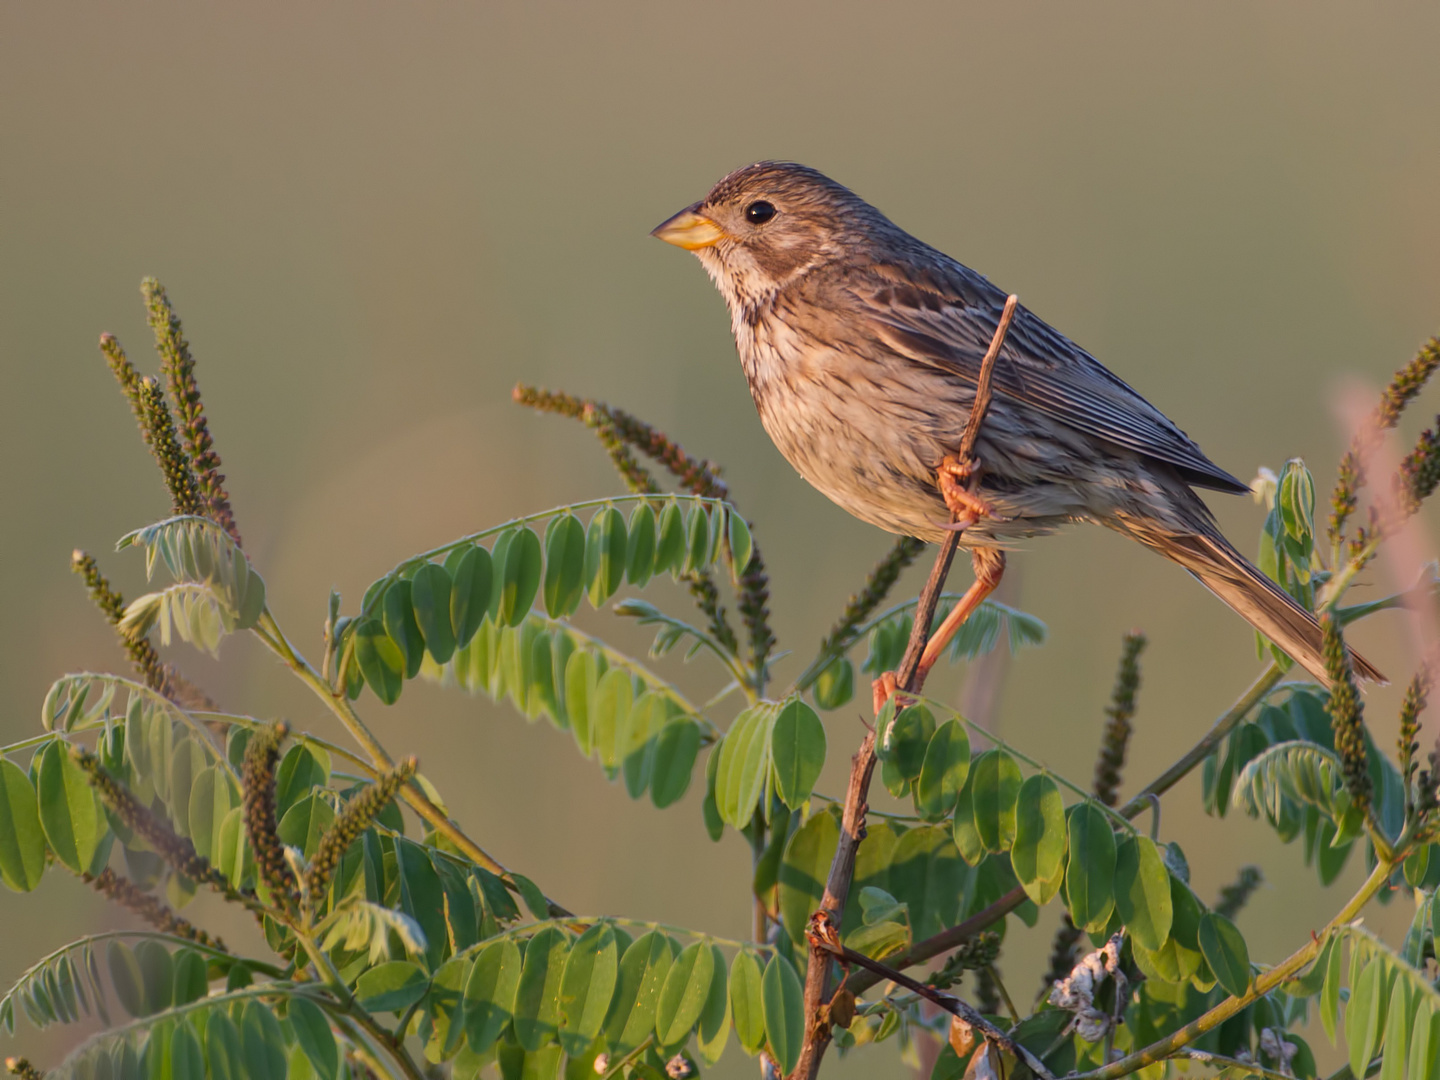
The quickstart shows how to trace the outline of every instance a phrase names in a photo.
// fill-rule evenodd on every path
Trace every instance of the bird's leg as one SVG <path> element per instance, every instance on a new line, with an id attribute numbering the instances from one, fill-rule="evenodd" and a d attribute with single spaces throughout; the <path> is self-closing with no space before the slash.
<path id="1" fill-rule="evenodd" d="M 978 607 L 998 586 L 1002 578 L 1006 561 L 1003 550 L 976 547 L 972 552 L 972 564 L 975 575 L 975 580 L 956 606 L 930 638 L 918 666 L 917 676 L 922 681 L 963 624 Z"/>
<path id="2" fill-rule="evenodd" d="M 1005 521 L 990 504 L 977 495 L 980 466 L 979 460 L 972 456 L 947 455 L 937 467 L 937 482 L 953 521 L 947 528 L 958 531 L 967 528 L 982 519 Z M 977 548 L 971 553 L 976 579 L 959 604 L 927 643 L 917 670 L 918 684 L 922 684 L 939 655 L 974 609 L 998 586 L 1005 564 L 1003 552 Z M 888 700 L 898 692 L 896 672 L 884 672 L 872 682 L 873 711 L 877 717 Z"/>
<path id="3" fill-rule="evenodd" d="M 937 467 L 938 485 L 947 507 L 957 521 L 969 520 L 976 521 L 986 518 L 999 519 L 992 506 L 976 494 L 979 485 L 970 483 L 978 474 L 980 464 L 977 458 L 969 457 L 962 460 L 954 456 L 946 456 Z"/>

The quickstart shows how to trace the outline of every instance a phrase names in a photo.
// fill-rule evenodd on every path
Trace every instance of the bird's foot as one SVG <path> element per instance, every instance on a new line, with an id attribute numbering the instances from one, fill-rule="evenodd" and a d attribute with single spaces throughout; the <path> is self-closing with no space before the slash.
<path id="1" fill-rule="evenodd" d="M 897 706 L 903 706 L 910 703 L 910 697 L 899 689 L 896 673 L 888 670 L 872 681 L 872 698 L 874 715 L 878 716 L 892 696 L 897 698 Z"/>
<path id="2" fill-rule="evenodd" d="M 991 504 L 977 495 L 970 484 L 977 477 L 980 464 L 977 458 L 971 457 L 962 461 L 952 456 L 946 456 L 937 467 L 938 485 L 945 502 L 953 517 L 968 524 L 984 519 L 1002 521 L 1007 520 L 997 513 Z"/>

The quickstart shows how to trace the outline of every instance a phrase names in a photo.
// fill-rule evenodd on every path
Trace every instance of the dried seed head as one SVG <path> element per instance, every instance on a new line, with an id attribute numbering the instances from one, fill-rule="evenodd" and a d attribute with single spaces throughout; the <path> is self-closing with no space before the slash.
<path id="1" fill-rule="evenodd" d="M 82 875 L 83 879 L 97 891 L 120 906 L 134 913 L 161 932 L 186 939 L 222 952 L 229 952 L 223 941 L 196 927 L 154 896 L 144 891 L 127 878 L 106 867 L 98 876 Z"/>
<path id="2" fill-rule="evenodd" d="M 1328 705 L 1337 751 L 1342 761 L 1347 787 L 1353 804 L 1362 814 L 1367 813 L 1371 803 L 1372 793 L 1363 720 L 1363 707 L 1354 678 L 1350 660 L 1338 624 L 1331 615 L 1327 614 L 1320 618 L 1324 634 L 1323 655 L 1327 674 L 1332 686 Z"/>
<path id="3" fill-rule="evenodd" d="M 144 425 L 149 433 L 150 446 L 171 496 L 174 514 L 196 515 L 204 513 L 205 505 L 189 460 L 179 443 L 173 419 L 161 389 L 155 379 L 147 376 L 141 379 L 138 392 Z"/>
<path id="4" fill-rule="evenodd" d="M 1384 392 L 1366 427 L 1357 433 L 1339 465 L 1336 486 L 1332 495 L 1332 511 L 1329 524 L 1329 539 L 1337 547 L 1343 542 L 1345 524 L 1357 505 L 1359 491 L 1365 484 L 1364 462 L 1379 441 L 1381 432 L 1394 428 L 1405 408 L 1419 393 L 1440 363 L 1440 338 L 1431 338 L 1420 350 L 1414 359 L 1398 371 Z"/>
<path id="5" fill-rule="evenodd" d="M 312 907 L 319 904 L 337 867 L 346 852 L 415 772 L 418 766 L 418 759 L 411 755 L 352 797 L 323 836 L 313 859 L 305 874 L 305 893 Z"/>
<path id="6" fill-rule="evenodd" d="M 1248 865 L 1241 868 L 1234 882 L 1222 888 L 1214 910 L 1218 914 L 1233 921 L 1244 907 L 1250 898 L 1263 882 L 1263 874 L 1258 866 Z"/>
<path id="7" fill-rule="evenodd" d="M 205 507 L 205 514 L 226 530 L 238 547 L 241 542 L 220 471 L 220 459 L 214 448 L 194 370 L 195 365 L 179 319 L 173 310 L 163 287 L 154 278 L 146 278 L 142 284 L 142 291 L 161 364 L 177 414 L 179 431 L 188 453 L 199 496 Z"/>
<path id="8" fill-rule="evenodd" d="M 1140 631 L 1132 631 L 1124 636 L 1121 658 L 1110 705 L 1106 710 L 1109 720 L 1105 730 L 1100 754 L 1096 765 L 1093 786 L 1097 799 L 1112 807 L 1118 805 L 1118 793 L 1135 711 L 1135 701 L 1140 682 L 1139 656 L 1146 646 L 1148 638 Z"/>
<path id="9" fill-rule="evenodd" d="M 1424 665 L 1408 686 L 1401 706 L 1399 732 L 1397 743 L 1402 776 L 1408 789 L 1419 766 L 1416 760 L 1419 750 L 1419 740 L 1420 716 L 1426 707 L 1431 686 L 1430 666 Z"/>
<path id="10" fill-rule="evenodd" d="M 95 755 L 79 746 L 70 746 L 70 755 L 86 774 L 89 782 L 106 806 L 129 828 L 144 839 L 171 868 L 194 881 L 207 884 L 228 895 L 231 891 L 228 880 L 203 857 L 198 854 L 190 840 L 178 835 L 169 824 L 140 802 L 133 793 L 109 772 Z"/>
<path id="11" fill-rule="evenodd" d="M 246 748 L 242 782 L 245 827 L 261 878 L 269 889 L 277 906 L 292 911 L 298 907 L 298 887 L 277 832 L 275 786 L 279 747 L 289 732 L 288 724 L 280 722 L 255 731 Z"/>

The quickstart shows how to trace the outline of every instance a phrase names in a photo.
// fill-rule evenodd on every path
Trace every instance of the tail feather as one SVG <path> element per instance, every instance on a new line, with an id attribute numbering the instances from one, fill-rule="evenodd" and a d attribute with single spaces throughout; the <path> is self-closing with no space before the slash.
<path id="1" fill-rule="evenodd" d="M 1134 536 L 1187 569 L 1224 603 L 1272 641 L 1323 685 L 1330 686 L 1323 659 L 1323 632 L 1317 619 L 1244 557 L 1218 533 L 1148 533 Z M 1359 678 L 1383 684 L 1388 681 L 1376 667 L 1352 650 L 1348 650 L 1353 670 Z"/>

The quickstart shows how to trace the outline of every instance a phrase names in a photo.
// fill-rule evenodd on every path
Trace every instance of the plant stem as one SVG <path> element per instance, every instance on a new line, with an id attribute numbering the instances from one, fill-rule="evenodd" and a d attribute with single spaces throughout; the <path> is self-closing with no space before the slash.
<path id="1" fill-rule="evenodd" d="M 1093 1071 L 1080 1074 L 1074 1080 L 1115 1080 L 1171 1056 L 1288 979 L 1318 955 L 1324 943 L 1335 930 L 1354 919 L 1369 901 L 1389 879 L 1395 865 L 1381 860 L 1357 892 L 1328 924 L 1323 932 L 1313 936 L 1301 947 L 1278 965 L 1260 974 L 1245 995 L 1228 998 L 1195 1020 L 1164 1038 L 1115 1062 Z"/>
<path id="2" fill-rule="evenodd" d="M 1149 805 L 1149 797 L 1163 794 L 1176 784 L 1213 752 L 1220 742 L 1268 695 L 1284 674 L 1278 663 L 1272 662 L 1236 702 L 1190 750 L 1122 807 L 1121 813 L 1127 818 L 1133 818 Z"/>

